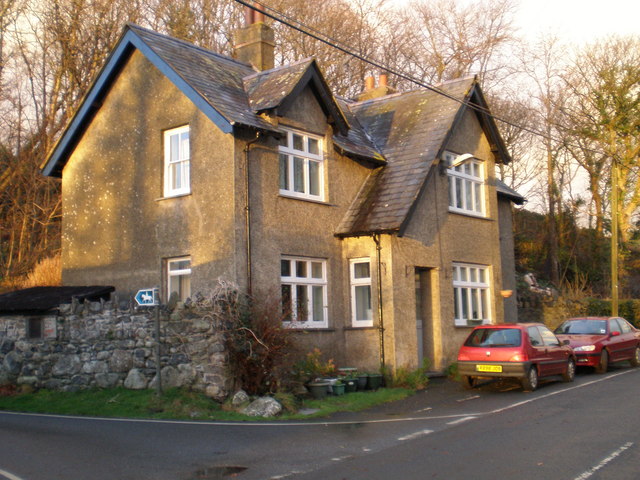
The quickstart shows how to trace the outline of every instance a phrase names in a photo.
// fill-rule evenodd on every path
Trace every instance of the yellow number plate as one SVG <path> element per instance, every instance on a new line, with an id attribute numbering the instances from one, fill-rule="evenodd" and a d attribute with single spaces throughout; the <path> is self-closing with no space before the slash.
<path id="1" fill-rule="evenodd" d="M 476 365 L 476 371 L 481 372 L 494 372 L 501 373 L 502 371 L 502 366 L 500 365 Z"/>

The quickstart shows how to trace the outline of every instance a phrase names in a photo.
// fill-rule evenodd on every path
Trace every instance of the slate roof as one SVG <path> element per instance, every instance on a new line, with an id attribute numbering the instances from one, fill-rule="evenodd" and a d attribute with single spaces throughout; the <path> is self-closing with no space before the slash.
<path id="1" fill-rule="evenodd" d="M 511 188 L 499 179 L 496 179 L 496 190 L 498 195 L 501 195 L 507 198 L 511 201 L 519 205 L 521 205 L 526 201 L 525 197 L 520 194 L 515 190 Z"/>
<path id="2" fill-rule="evenodd" d="M 382 232 L 400 232 L 425 183 L 427 176 L 464 108 L 460 103 L 430 90 L 423 89 L 411 92 L 395 94 L 366 101 L 349 104 L 349 108 L 387 161 L 386 166 L 370 175 L 348 212 L 336 233 L 343 236 Z M 476 85 L 475 78 L 467 78 L 439 85 L 439 89 L 458 99 L 468 99 Z"/>
<path id="3" fill-rule="evenodd" d="M 71 303 L 73 296 L 80 301 L 88 300 L 95 301 L 102 299 L 108 300 L 111 292 L 115 291 L 115 288 L 111 286 L 58 286 L 56 287 L 34 287 L 15 291 L 0 295 L 0 314 L 33 313 L 44 313 L 58 307 L 62 304 Z"/>

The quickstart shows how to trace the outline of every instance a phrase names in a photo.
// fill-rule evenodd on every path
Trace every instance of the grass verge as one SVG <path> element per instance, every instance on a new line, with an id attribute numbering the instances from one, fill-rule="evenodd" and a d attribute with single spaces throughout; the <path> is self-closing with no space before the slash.
<path id="1" fill-rule="evenodd" d="M 178 389 L 170 389 L 158 398 L 153 390 L 128 390 L 123 388 L 86 390 L 75 392 L 59 392 L 46 390 L 10 396 L 0 396 L 0 410 L 39 413 L 104 417 L 217 421 L 249 421 L 272 420 L 247 416 L 230 410 L 199 393 Z M 359 411 L 387 402 L 399 400 L 413 394 L 414 390 L 397 388 L 365 392 L 358 392 L 317 400 L 306 398 L 289 406 L 290 410 L 277 417 L 278 420 L 290 420 L 323 417 L 342 411 Z M 300 409 L 318 410 L 310 414 L 299 414 Z"/>

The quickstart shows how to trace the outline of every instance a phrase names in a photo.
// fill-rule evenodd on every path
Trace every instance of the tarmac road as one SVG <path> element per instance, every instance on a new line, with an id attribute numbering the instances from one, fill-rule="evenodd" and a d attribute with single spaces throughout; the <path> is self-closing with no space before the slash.
<path id="1" fill-rule="evenodd" d="M 140 421 L 78 418 L 0 413 L 0 480 L 130 480 L 297 479 L 463 479 L 631 479 L 640 478 L 640 389 L 640 369 L 618 368 L 605 375 L 583 374 L 574 383 L 546 382 L 534 393 L 526 393 L 513 384 L 496 382 L 468 392 L 452 381 L 438 379 L 425 391 L 405 400 L 359 413 L 340 413 L 323 422 L 223 423 Z"/>

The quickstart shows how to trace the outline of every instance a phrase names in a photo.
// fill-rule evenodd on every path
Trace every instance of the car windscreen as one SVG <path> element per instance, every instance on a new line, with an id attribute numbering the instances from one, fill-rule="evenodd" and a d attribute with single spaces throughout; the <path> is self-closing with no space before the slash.
<path id="1" fill-rule="evenodd" d="M 591 335 L 604 335 L 607 331 L 607 320 L 597 320 L 583 319 L 581 320 L 574 320 L 565 322 L 555 329 L 555 333 L 558 334 Z"/>
<path id="2" fill-rule="evenodd" d="M 511 328 L 499 329 L 501 328 L 481 328 L 472 332 L 465 343 L 465 346 L 476 347 L 516 347 L 521 345 L 521 332 L 519 329 Z"/>

